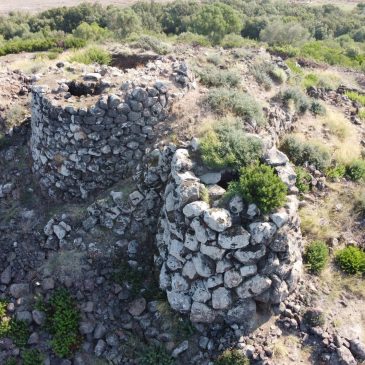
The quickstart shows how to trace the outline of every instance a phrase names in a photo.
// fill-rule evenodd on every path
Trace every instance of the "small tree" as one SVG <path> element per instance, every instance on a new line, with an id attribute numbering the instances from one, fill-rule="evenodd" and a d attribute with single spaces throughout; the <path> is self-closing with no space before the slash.
<path id="1" fill-rule="evenodd" d="M 275 173 L 274 169 L 266 165 L 259 165 L 255 164 L 241 169 L 239 181 L 233 182 L 229 185 L 229 193 L 241 195 L 244 200 L 249 203 L 255 203 L 261 211 L 261 212 L 265 214 L 281 206 L 285 203 L 287 191 L 287 187 L 284 183 Z"/>
<path id="2" fill-rule="evenodd" d="M 107 24 L 109 29 L 115 32 L 118 37 L 123 39 L 127 37 L 133 33 L 139 33 L 142 29 L 142 25 L 141 20 L 138 16 L 133 10 L 129 8 L 121 9 L 116 8 L 112 8 L 109 12 L 107 20 Z"/>
<path id="3" fill-rule="evenodd" d="M 240 33 L 242 26 L 242 21 L 238 12 L 226 4 L 218 3 L 204 5 L 194 18 L 192 19 L 191 28 L 194 32 L 208 36 L 213 42 L 218 43 L 226 34 L 233 33 Z"/>

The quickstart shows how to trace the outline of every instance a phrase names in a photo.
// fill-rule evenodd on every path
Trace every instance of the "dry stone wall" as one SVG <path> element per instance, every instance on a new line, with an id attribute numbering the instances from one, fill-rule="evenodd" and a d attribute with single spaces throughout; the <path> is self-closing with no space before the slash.
<path id="1" fill-rule="evenodd" d="M 224 204 L 222 197 L 226 191 L 219 185 L 224 175 L 220 172 L 198 174 L 197 164 L 192 160 L 188 149 L 178 149 L 173 157 L 171 167 L 171 176 L 165 191 L 165 200 L 160 220 L 157 244 L 160 255 L 156 260 L 160 265 L 160 287 L 167 292 L 168 301 L 173 309 L 182 313 L 189 313 L 191 321 L 200 323 L 225 322 L 230 325 L 237 325 L 244 330 L 250 330 L 258 321 L 258 307 L 281 303 L 294 289 L 301 270 L 301 236 L 297 212 L 298 200 L 294 194 L 288 195 L 286 206 L 268 216 L 262 216 L 254 204 L 247 205 L 239 196 L 235 196 Z M 292 191 L 295 183 L 295 175 L 285 155 L 275 149 L 271 149 L 266 155 L 266 162 L 272 165 L 281 172 L 281 177 Z M 210 204 L 202 200 L 203 190 L 209 192 Z"/>

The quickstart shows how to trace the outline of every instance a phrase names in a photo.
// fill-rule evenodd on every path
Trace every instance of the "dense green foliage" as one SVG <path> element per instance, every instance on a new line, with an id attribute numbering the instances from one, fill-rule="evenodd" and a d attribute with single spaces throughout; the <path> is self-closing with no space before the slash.
<path id="1" fill-rule="evenodd" d="M 287 136 L 283 141 L 281 145 L 281 149 L 286 153 L 293 163 L 297 165 L 302 166 L 307 163 L 315 166 L 318 170 L 323 170 L 329 166 L 330 160 L 330 154 L 325 150 L 316 145 L 309 142 L 305 142 L 300 140 L 294 136 Z"/>
<path id="2" fill-rule="evenodd" d="M 257 1 L 251 0 L 241 2 L 228 0 L 199 3 L 195 1 L 179 0 L 164 5 L 156 2 L 140 2 L 129 7 L 107 6 L 85 3 L 72 7 L 55 8 L 33 15 L 16 12 L 0 17 L 0 42 L 2 53 L 7 52 L 35 51 L 44 49 L 47 45 L 48 40 L 61 40 L 71 34 L 83 40 L 99 40 L 112 36 L 118 39 L 126 39 L 132 35 L 144 33 L 151 34 L 177 35 L 178 41 L 183 39 L 200 44 L 206 44 L 206 39 L 215 44 L 219 43 L 227 48 L 242 45 L 240 37 L 267 42 L 274 52 L 287 56 L 299 56 L 333 64 L 359 68 L 365 67 L 365 14 L 363 5 L 359 4 L 352 10 L 343 10 L 333 5 L 313 6 L 281 2 L 262 0 Z M 21 42 L 32 42 L 38 43 L 32 46 Z M 8 45 L 8 41 L 20 43 Z M 6 42 L 1 42 L 2 37 Z"/>
<path id="3" fill-rule="evenodd" d="M 344 177 L 346 173 L 346 166 L 338 163 L 336 165 L 328 167 L 325 172 L 326 176 L 329 180 L 334 181 L 338 180 Z"/>
<path id="4" fill-rule="evenodd" d="M 359 159 L 353 161 L 346 166 L 346 173 L 349 178 L 354 181 L 359 181 L 364 179 L 365 177 L 365 160 Z"/>
<path id="5" fill-rule="evenodd" d="M 359 93 L 354 91 L 347 91 L 346 94 L 346 96 L 348 96 L 350 100 L 355 101 L 359 103 L 363 106 L 365 106 L 365 95 Z"/>
<path id="6" fill-rule="evenodd" d="M 23 364 L 24 365 L 43 365 L 44 361 L 44 357 L 39 351 L 35 349 L 30 349 L 32 350 L 24 350 L 22 354 Z"/>
<path id="7" fill-rule="evenodd" d="M 229 193 L 238 194 L 248 203 L 255 203 L 261 211 L 264 214 L 268 213 L 276 208 L 280 207 L 285 203 L 287 191 L 287 187 L 275 173 L 274 169 L 266 165 L 256 164 L 242 168 L 240 171 L 240 175 L 239 180 L 231 183 L 230 184 L 228 189 Z"/>
<path id="8" fill-rule="evenodd" d="M 164 348 L 160 346 L 149 346 L 143 350 L 139 357 L 138 362 L 141 365 L 173 365 L 175 362 L 172 357 L 168 354 Z"/>
<path id="9" fill-rule="evenodd" d="M 327 264 L 329 257 L 329 251 L 327 246 L 325 242 L 321 241 L 313 241 L 307 248 L 305 254 L 305 259 L 308 269 L 312 272 L 317 274 L 321 272 Z"/>
<path id="10" fill-rule="evenodd" d="M 242 117 L 246 121 L 255 124 L 261 125 L 265 122 L 261 106 L 258 103 L 252 96 L 239 90 L 229 89 L 221 87 L 222 88 L 211 89 L 208 94 L 206 100 L 209 106 L 216 112 L 223 115 L 227 114 L 227 112 L 231 113 L 238 117 Z"/>
<path id="11" fill-rule="evenodd" d="M 304 168 L 300 167 L 295 167 L 296 179 L 296 187 L 298 188 L 299 192 L 304 194 L 309 192 L 310 191 L 312 178 L 311 176 Z"/>
<path id="12" fill-rule="evenodd" d="M 200 146 L 200 150 L 203 162 L 208 166 L 212 168 L 221 168 L 230 167 L 238 170 L 238 169 L 256 161 L 262 156 L 263 150 L 262 142 L 257 138 L 251 136 L 247 136 L 238 125 L 225 123 L 224 120 L 220 125 L 216 126 L 214 130 L 210 131 L 201 139 Z"/>
<path id="13" fill-rule="evenodd" d="M 335 256 L 336 262 L 341 269 L 348 274 L 352 274 L 365 273 L 365 252 L 358 247 L 353 246 L 349 246 L 336 252 Z"/>
<path id="14" fill-rule="evenodd" d="M 233 349 L 234 350 L 226 350 L 220 355 L 218 357 L 214 363 L 214 365 L 249 365 L 250 363 L 249 359 L 241 352 L 237 350 Z"/>
<path id="15" fill-rule="evenodd" d="M 44 309 L 47 315 L 47 322 L 46 324 L 47 328 L 52 335 L 51 346 L 56 355 L 60 357 L 67 357 L 77 350 L 81 341 L 81 336 L 78 329 L 79 327 L 79 312 L 71 296 L 67 290 L 63 289 L 58 289 L 52 296 L 49 301 L 50 302 L 44 304 Z"/>

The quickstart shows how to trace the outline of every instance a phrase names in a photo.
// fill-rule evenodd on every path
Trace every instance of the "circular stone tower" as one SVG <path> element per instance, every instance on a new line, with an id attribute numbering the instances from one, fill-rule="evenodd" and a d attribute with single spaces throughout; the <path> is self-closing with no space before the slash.
<path id="1" fill-rule="evenodd" d="M 117 181 L 128 176 L 141 160 L 147 147 L 152 145 L 156 136 L 156 126 L 166 119 L 172 99 L 182 91 L 189 83 L 185 64 L 164 59 L 155 61 L 142 68 L 125 73 L 114 68 L 107 68 L 99 73 L 86 73 L 71 80 L 66 79 L 55 81 L 56 75 L 47 76 L 42 82 L 48 86 L 34 86 L 32 93 L 31 151 L 33 159 L 33 170 L 40 183 L 42 189 L 50 197 L 63 200 L 84 199 L 99 190 L 109 187 Z"/>
<path id="2" fill-rule="evenodd" d="M 302 268 L 301 253 L 302 243 L 299 218 L 297 214 L 298 202 L 296 195 L 287 195 L 287 202 L 284 207 L 267 216 L 262 215 L 254 204 L 246 205 L 238 195 L 227 200 L 223 198 L 225 191 L 219 184 L 225 186 L 224 173 L 219 172 L 198 174 L 197 162 L 192 161 L 188 149 L 178 149 L 173 158 L 171 168 L 171 176 L 165 191 L 165 200 L 160 220 L 157 244 L 160 255 L 156 260 L 160 267 L 160 287 L 167 292 L 168 301 L 174 310 L 189 314 L 191 321 L 203 323 L 224 322 L 230 325 L 235 324 L 247 332 L 257 324 L 260 307 L 267 308 L 284 300 L 296 286 Z M 295 174 L 285 155 L 273 148 L 268 154 L 267 162 L 275 167 L 283 181 L 288 184 L 290 191 L 295 183 Z M 209 200 L 202 201 L 202 191 L 208 192 Z"/>

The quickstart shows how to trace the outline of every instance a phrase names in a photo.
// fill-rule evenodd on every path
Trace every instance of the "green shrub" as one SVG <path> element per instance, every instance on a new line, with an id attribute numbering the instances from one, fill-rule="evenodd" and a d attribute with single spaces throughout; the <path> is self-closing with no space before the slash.
<path id="1" fill-rule="evenodd" d="M 148 346 L 147 348 L 143 350 L 139 357 L 138 362 L 138 364 L 143 365 L 173 365 L 175 362 L 172 357 L 168 354 L 164 348 L 160 346 Z"/>
<path id="2" fill-rule="evenodd" d="M 349 178 L 353 181 L 359 181 L 364 179 L 365 175 L 365 160 L 359 159 L 353 161 L 346 166 L 346 173 Z"/>
<path id="3" fill-rule="evenodd" d="M 363 189 L 361 189 L 361 190 L 355 193 L 354 196 L 354 209 L 361 217 L 365 217 L 365 190 Z"/>
<path id="4" fill-rule="evenodd" d="M 324 116 L 326 113 L 326 108 L 319 102 L 314 100 L 314 101 L 311 102 L 309 110 L 315 115 Z"/>
<path id="5" fill-rule="evenodd" d="M 251 136 L 247 136 L 238 125 L 225 123 L 224 120 L 221 125 L 217 126 L 214 130 L 208 132 L 201 140 L 199 147 L 203 162 L 208 166 L 212 168 L 221 168 L 230 167 L 238 170 L 238 169 L 256 161 L 262 156 L 263 150 L 262 142 L 257 138 Z"/>
<path id="6" fill-rule="evenodd" d="M 323 327 L 325 324 L 325 316 L 323 312 L 319 309 L 309 309 L 304 313 L 303 318 L 304 322 L 311 327 Z"/>
<path id="7" fill-rule="evenodd" d="M 280 207 L 286 202 L 287 187 L 275 173 L 274 169 L 266 165 L 254 165 L 245 167 L 240 170 L 240 175 L 239 180 L 229 184 L 228 192 L 231 194 L 239 194 L 248 203 L 255 203 L 261 211 L 264 214 L 268 213 L 276 208 Z"/>
<path id="8" fill-rule="evenodd" d="M 226 350 L 220 355 L 218 357 L 214 363 L 214 365 L 250 365 L 250 361 L 249 360 L 241 351 L 234 349 L 230 350 Z"/>
<path id="9" fill-rule="evenodd" d="M 180 34 L 179 34 L 176 39 L 177 44 L 178 43 L 182 43 L 189 44 L 193 46 L 198 46 L 209 47 L 211 44 L 208 38 L 202 35 L 197 34 L 189 32 L 185 32 Z"/>
<path id="10" fill-rule="evenodd" d="M 14 319 L 10 319 L 9 326 L 7 336 L 8 336 L 12 339 L 16 346 L 21 347 L 27 346 L 26 345 L 30 334 L 28 322 Z"/>
<path id="11" fill-rule="evenodd" d="M 296 187 L 298 188 L 299 192 L 304 194 L 309 192 L 311 188 L 312 177 L 311 176 L 304 168 L 300 167 L 295 167 L 296 177 Z"/>
<path id="12" fill-rule="evenodd" d="M 341 269 L 348 274 L 352 274 L 365 273 L 365 252 L 361 249 L 357 247 L 353 246 L 349 246 L 345 248 L 336 252 L 335 256 L 336 262 Z"/>
<path id="13" fill-rule="evenodd" d="M 330 155 L 328 151 L 316 145 L 309 142 L 303 142 L 294 136 L 286 136 L 281 145 L 281 149 L 286 153 L 293 163 L 297 165 L 302 166 L 308 163 L 315 166 L 318 169 L 322 171 L 329 166 L 330 160 Z"/>
<path id="14" fill-rule="evenodd" d="M 4 365 L 18 365 L 18 362 L 16 358 L 12 357 L 10 358 L 9 358 L 5 361 Z"/>
<path id="15" fill-rule="evenodd" d="M 92 47 L 77 53 L 70 58 L 70 61 L 85 64 L 91 64 L 96 63 L 102 65 L 107 65 L 111 63 L 111 56 L 108 52 L 101 48 L 97 47 Z"/>
<path id="16" fill-rule="evenodd" d="M 303 114 L 307 111 L 310 105 L 309 106 L 309 101 L 307 97 L 303 94 L 301 90 L 297 88 L 291 88 L 287 89 L 281 93 L 281 98 L 286 106 L 288 106 L 291 100 L 294 103 L 295 109 L 298 113 Z"/>
<path id="17" fill-rule="evenodd" d="M 220 45 L 224 48 L 226 49 L 235 48 L 241 47 L 247 45 L 247 40 L 240 35 L 236 34 L 228 34 L 224 36 L 224 38 L 220 41 Z"/>
<path id="18" fill-rule="evenodd" d="M 216 112 L 220 114 L 225 114 L 228 112 L 230 112 L 237 116 L 244 118 L 245 121 L 251 122 L 255 121 L 259 125 L 263 125 L 265 121 L 261 107 L 252 96 L 246 93 L 236 90 L 232 90 L 225 88 L 217 88 L 209 91 L 208 95 L 206 100 L 210 107 Z"/>
<path id="19" fill-rule="evenodd" d="M 363 106 L 365 106 L 365 95 L 359 93 L 354 91 L 346 91 L 345 95 L 350 99 L 350 100 L 355 101 L 359 103 Z"/>
<path id="20" fill-rule="evenodd" d="M 90 40 L 97 41 L 103 39 L 109 36 L 110 38 L 112 35 L 112 33 L 106 29 L 101 27 L 95 22 L 89 24 L 85 22 L 82 22 L 77 28 L 73 30 L 73 35 L 77 38 L 82 39 L 86 41 L 92 41 Z"/>
<path id="21" fill-rule="evenodd" d="M 207 61 L 208 62 L 215 65 L 216 66 L 222 65 L 224 62 L 223 58 L 218 54 L 214 53 L 213 54 L 209 54 L 206 59 Z"/>
<path id="22" fill-rule="evenodd" d="M 241 78 L 238 72 L 233 70 L 221 70 L 214 67 L 206 67 L 205 69 L 198 71 L 200 78 L 201 82 L 205 85 L 209 87 L 219 87 L 223 86 L 230 87 L 235 87 L 241 82 Z"/>
<path id="23" fill-rule="evenodd" d="M 56 355 L 60 357 L 67 357 L 77 350 L 81 342 L 81 336 L 78 329 L 80 316 L 75 304 L 71 296 L 67 290 L 63 289 L 58 289 L 52 296 L 46 305 L 47 323 L 47 327 L 52 335 L 51 346 Z"/>
<path id="24" fill-rule="evenodd" d="M 23 364 L 24 365 L 43 365 L 44 361 L 44 357 L 39 351 L 35 349 L 30 349 L 32 350 L 24 350 L 22 354 Z"/>
<path id="25" fill-rule="evenodd" d="M 328 167 L 325 172 L 328 179 L 332 181 L 336 181 L 344 177 L 346 173 L 346 166 L 342 164 L 336 164 L 336 165 Z"/>
<path id="26" fill-rule="evenodd" d="M 363 121 L 365 121 L 365 108 L 361 108 L 363 109 L 360 109 L 358 113 L 358 117 Z"/>
<path id="27" fill-rule="evenodd" d="M 145 35 L 140 37 L 137 41 L 133 42 L 130 46 L 134 48 L 140 48 L 147 51 L 153 51 L 158 54 L 163 55 L 167 54 L 171 51 L 171 47 L 170 44 L 166 43 L 155 37 L 147 35 Z"/>
<path id="28" fill-rule="evenodd" d="M 250 67 L 250 70 L 253 75 L 258 83 L 259 84 L 263 86 L 266 90 L 270 90 L 272 86 L 272 80 L 270 76 L 269 77 L 269 72 L 271 72 L 272 68 L 271 64 L 267 62 L 261 62 L 263 63 L 256 64 Z"/>
<path id="29" fill-rule="evenodd" d="M 317 274 L 321 272 L 327 264 L 329 257 L 329 251 L 327 246 L 325 242 L 321 241 L 313 241 L 307 248 L 305 254 L 305 259 L 308 269 L 312 272 Z"/>

